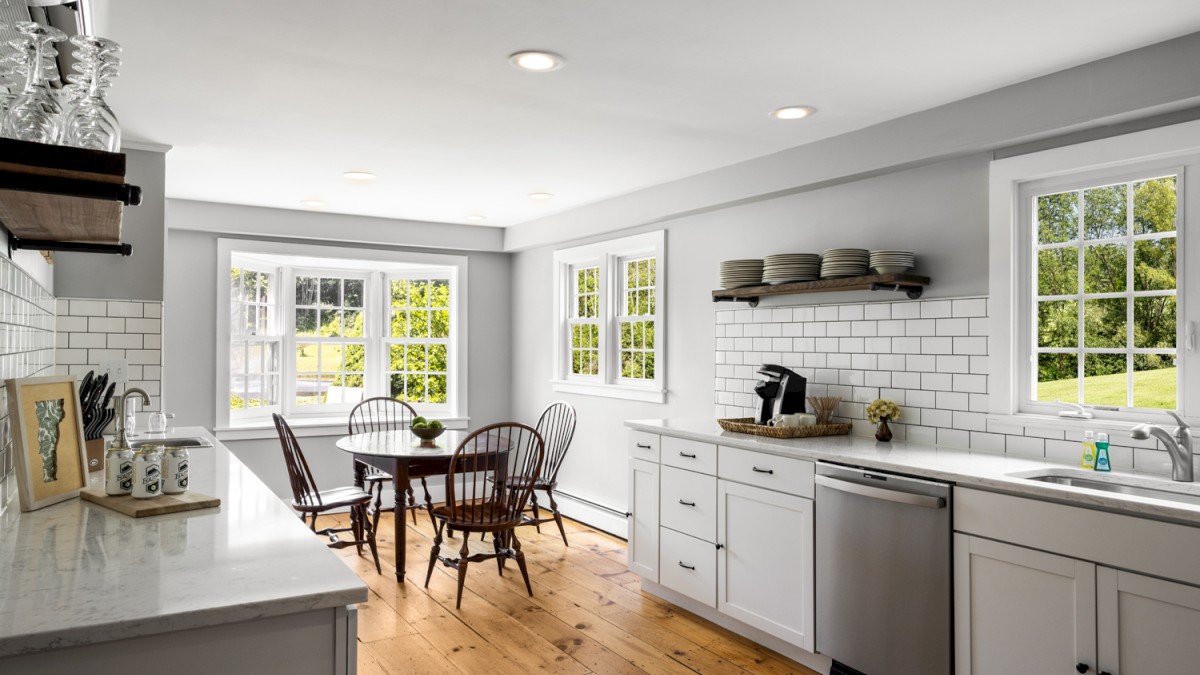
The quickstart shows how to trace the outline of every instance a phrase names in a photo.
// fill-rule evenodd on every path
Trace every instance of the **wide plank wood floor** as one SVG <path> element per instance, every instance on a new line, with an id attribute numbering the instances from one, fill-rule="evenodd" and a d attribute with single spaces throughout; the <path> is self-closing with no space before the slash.
<path id="1" fill-rule="evenodd" d="M 360 558 L 352 547 L 335 551 L 370 588 L 370 600 L 358 606 L 359 675 L 514 673 L 546 672 L 576 675 L 622 673 L 816 674 L 807 668 L 686 611 L 641 592 L 639 578 L 627 570 L 625 542 L 570 519 L 566 524 L 570 547 L 564 547 L 553 524 L 537 533 L 531 526 L 519 529 L 534 591 L 529 598 L 515 564 L 510 561 L 502 578 L 493 561 L 470 565 L 461 610 L 455 610 L 455 570 L 438 565 L 428 588 L 422 587 L 434 530 L 425 513 L 419 512 L 417 524 L 407 523 L 408 583 L 400 584 L 395 580 L 392 514 L 381 517 L 378 545 L 384 574 L 377 574 L 368 554 Z M 491 551 L 491 543 L 479 541 L 477 536 L 470 544 L 472 552 Z M 345 516 L 325 516 L 318 528 L 345 521 Z M 462 540 L 456 536 L 442 547 L 456 552 Z"/>

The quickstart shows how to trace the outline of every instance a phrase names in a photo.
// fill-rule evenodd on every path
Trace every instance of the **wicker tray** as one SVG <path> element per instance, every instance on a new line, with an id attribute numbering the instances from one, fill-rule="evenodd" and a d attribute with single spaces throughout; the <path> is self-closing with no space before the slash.
<path id="1" fill-rule="evenodd" d="M 756 424 L 753 418 L 729 418 L 718 420 L 719 425 L 726 431 L 751 434 L 776 438 L 794 438 L 845 435 L 850 433 L 851 425 L 842 423 L 832 424 L 790 427 L 771 426 Z"/>

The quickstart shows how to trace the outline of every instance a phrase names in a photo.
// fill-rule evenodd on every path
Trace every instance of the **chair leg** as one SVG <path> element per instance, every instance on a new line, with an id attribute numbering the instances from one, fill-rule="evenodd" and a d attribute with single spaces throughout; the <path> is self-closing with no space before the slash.
<path id="1" fill-rule="evenodd" d="M 376 525 L 378 518 L 378 513 L 377 511 L 374 522 L 370 524 L 367 536 L 367 543 L 377 569 L 377 573 L 381 574 L 381 567 L 378 554 L 376 537 L 378 531 Z M 364 525 L 366 524 L 366 508 L 365 504 L 362 508 Z"/>
<path id="2" fill-rule="evenodd" d="M 433 502 L 425 477 L 421 477 L 421 482 L 425 499 L 425 508 L 431 520 L 433 520 Z"/>
<path id="3" fill-rule="evenodd" d="M 524 580 L 529 596 L 533 596 L 530 580 L 528 575 L 525 557 L 521 549 L 521 545 L 517 536 L 515 529 L 507 531 L 507 536 L 511 541 L 511 545 L 520 571 Z"/>
<path id="4" fill-rule="evenodd" d="M 533 514 L 534 523 L 536 531 L 540 534 L 540 519 L 539 506 L 537 500 L 536 493 L 531 491 L 530 496 L 530 504 Z"/>
<path id="5" fill-rule="evenodd" d="M 416 502 L 413 489 L 410 481 L 406 489 L 407 501 L 407 508 L 412 514 L 413 525 L 417 525 L 417 517 L 415 512 Z"/>
<path id="6" fill-rule="evenodd" d="M 363 524 L 361 516 L 363 512 L 361 506 L 353 506 L 350 511 L 352 536 L 354 537 L 356 550 L 358 555 L 362 557 L 363 551 Z"/>
<path id="7" fill-rule="evenodd" d="M 563 521 L 554 498 L 552 489 L 547 489 L 546 491 L 548 496 L 551 510 L 555 521 L 559 530 L 565 546 L 569 546 L 565 532 Z"/>
<path id="8" fill-rule="evenodd" d="M 383 486 L 382 481 L 375 481 L 375 489 L 374 512 L 372 515 L 372 527 L 376 532 L 378 529 L 378 524 L 381 513 L 382 497 Z"/>
<path id="9" fill-rule="evenodd" d="M 493 532 L 493 547 L 496 554 L 496 558 L 499 574 L 502 578 L 504 570 L 504 555 L 503 555 L 499 532 Z"/>
<path id="10" fill-rule="evenodd" d="M 467 558 L 469 555 L 469 537 L 464 535 L 462 546 L 460 550 L 460 557 L 457 563 L 458 571 L 458 581 L 456 605 L 456 609 L 460 609 L 467 570 L 468 563 Z"/>
<path id="11" fill-rule="evenodd" d="M 434 519 L 435 535 L 430 555 L 425 583 L 425 587 L 428 587 L 434 568 L 440 552 L 441 545 L 443 540 L 442 533 L 444 520 Z"/>

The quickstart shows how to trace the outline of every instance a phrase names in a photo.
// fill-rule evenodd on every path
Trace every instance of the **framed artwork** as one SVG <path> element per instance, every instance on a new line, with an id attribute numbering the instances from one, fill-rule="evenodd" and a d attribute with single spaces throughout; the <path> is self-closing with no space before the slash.
<path id="1" fill-rule="evenodd" d="M 81 412 L 75 375 L 10 379 L 6 381 L 7 395 L 13 440 L 14 467 L 21 511 L 31 511 L 76 497 L 89 482 Z"/>

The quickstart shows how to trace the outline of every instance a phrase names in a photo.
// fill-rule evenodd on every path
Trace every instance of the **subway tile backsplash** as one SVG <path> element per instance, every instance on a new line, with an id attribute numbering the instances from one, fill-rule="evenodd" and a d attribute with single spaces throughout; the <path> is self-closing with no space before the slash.
<path id="1" fill-rule="evenodd" d="M 753 417 L 759 399 L 752 390 L 759 377 L 755 372 L 764 362 L 786 365 L 808 379 L 808 395 L 837 395 L 844 399 L 837 412 L 838 419 L 851 424 L 855 435 L 873 435 L 875 428 L 866 418 L 864 407 L 877 397 L 891 400 L 902 406 L 901 420 L 891 424 L 895 439 L 993 453 L 1077 463 L 1082 433 L 1024 427 L 989 418 L 988 301 L 985 297 L 723 310 L 715 312 L 715 400 L 717 417 Z M 1169 472 L 1169 463 L 1154 441 L 1136 441 L 1127 434 L 1113 433 L 1110 459 L 1115 469 Z"/>
<path id="2" fill-rule="evenodd" d="M 98 370 L 103 361 L 124 359 L 129 363 L 128 386 L 143 388 L 151 397 L 151 406 L 146 410 L 155 411 L 161 408 L 162 348 L 161 336 L 162 302 L 131 300 L 125 301 L 79 298 L 60 298 L 57 302 L 58 315 L 55 342 L 56 371 L 60 374 L 75 374 L 81 376 L 91 370 Z"/>
<path id="3" fill-rule="evenodd" d="M 0 379 L 53 375 L 55 308 L 55 299 L 50 293 L 7 258 L 0 256 Z M 5 390 L 0 388 L 0 515 L 8 508 L 18 508 L 10 421 Z"/>

